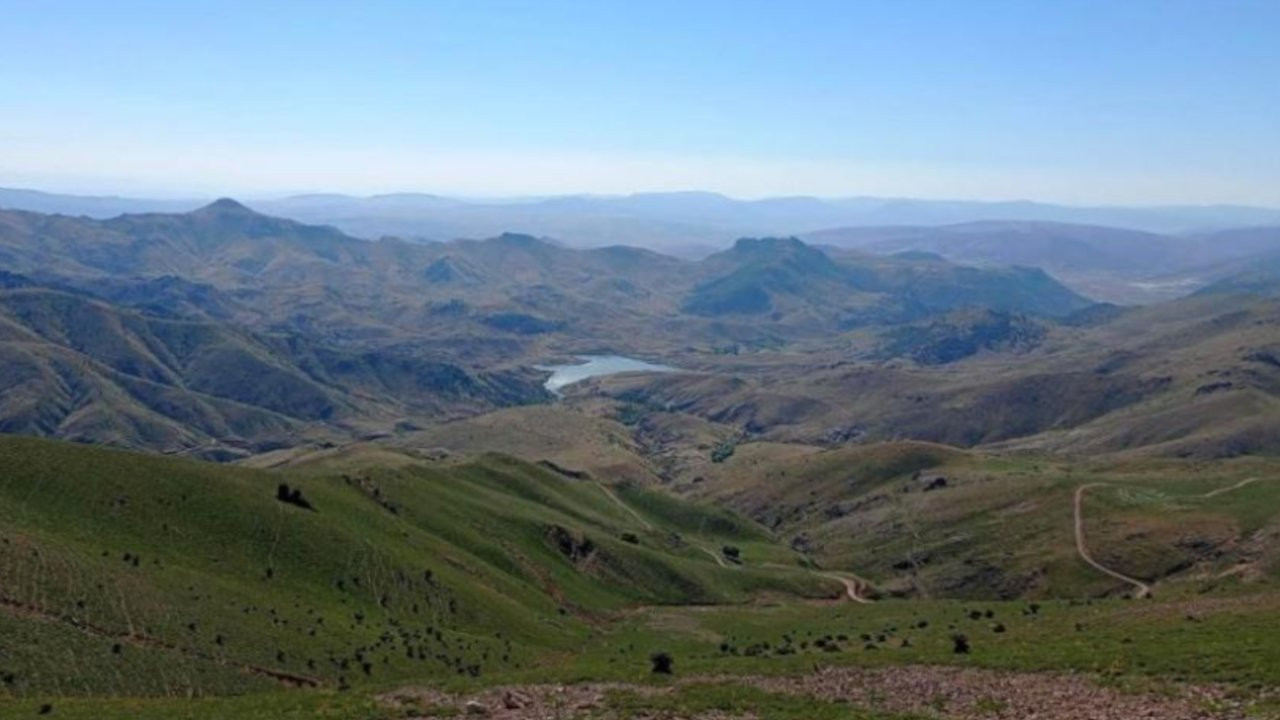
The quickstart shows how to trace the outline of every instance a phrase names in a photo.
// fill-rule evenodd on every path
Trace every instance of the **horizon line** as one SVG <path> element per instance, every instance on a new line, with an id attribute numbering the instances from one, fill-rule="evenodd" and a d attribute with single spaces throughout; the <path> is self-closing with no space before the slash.
<path id="1" fill-rule="evenodd" d="M 847 195 L 797 194 L 736 195 L 720 191 L 692 188 L 677 190 L 635 190 L 624 193 L 596 193 L 588 191 L 544 194 L 497 194 L 493 195 L 455 194 L 407 189 L 368 193 L 359 193 L 319 190 L 223 192 L 196 192 L 180 194 L 136 194 L 111 191 L 62 191 L 30 186 L 14 186 L 0 184 L 0 192 L 24 192 L 49 196 L 99 200 L 210 203 L 223 198 L 249 201 L 277 201 L 313 197 L 330 197 L 360 200 L 372 200 L 399 196 L 443 199 L 468 204 L 508 204 L 569 199 L 602 200 L 660 196 L 709 196 L 740 203 L 750 203 L 785 200 L 813 200 L 824 202 L 874 201 L 885 202 L 917 202 L 989 205 L 1032 205 L 1078 209 L 1134 209 L 1147 210 L 1189 208 L 1231 208 L 1274 211 L 1280 212 L 1280 204 L 1272 205 L 1217 201 L 1146 203 L 1076 203 L 1026 197 L 1013 197 L 997 199 L 948 196 L 851 194 Z"/>

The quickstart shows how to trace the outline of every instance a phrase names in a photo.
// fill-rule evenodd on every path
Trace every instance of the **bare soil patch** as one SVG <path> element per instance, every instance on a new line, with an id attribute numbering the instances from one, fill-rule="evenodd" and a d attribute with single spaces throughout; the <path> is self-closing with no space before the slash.
<path id="1" fill-rule="evenodd" d="M 609 707 L 608 696 L 612 690 L 643 694 L 667 694 L 682 685 L 697 683 L 731 683 L 795 697 L 798 704 L 814 699 L 845 702 L 857 708 L 954 720 L 1241 720 L 1250 717 L 1245 702 L 1232 696 L 1227 689 L 1214 686 L 1167 685 L 1141 693 L 1103 685 L 1091 676 L 1080 674 L 1013 672 L 942 666 L 911 666 L 890 668 L 828 668 L 797 677 L 685 677 L 670 686 L 660 687 L 613 683 L 497 687 L 472 695 L 454 695 L 423 688 L 404 688 L 379 697 L 382 702 L 405 712 L 407 717 L 424 719 L 459 715 L 510 720 L 593 718 L 647 718 L 643 715 L 620 715 Z M 716 720 L 753 717 L 703 713 L 678 716 L 690 720 Z"/>

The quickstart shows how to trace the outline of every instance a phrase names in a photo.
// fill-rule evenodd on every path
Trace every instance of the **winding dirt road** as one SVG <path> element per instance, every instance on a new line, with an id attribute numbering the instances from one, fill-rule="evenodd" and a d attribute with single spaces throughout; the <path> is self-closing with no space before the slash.
<path id="1" fill-rule="evenodd" d="M 1208 492 L 1203 495 L 1204 498 L 1211 498 L 1236 490 L 1237 490 L 1264 479 L 1259 477 L 1251 477 L 1227 487 L 1221 488 Z"/>
<path id="2" fill-rule="evenodd" d="M 629 514 L 647 530 L 654 530 L 653 525 L 633 508 L 628 505 L 605 484 L 598 480 L 594 480 L 594 484 L 612 501 Z M 700 550 L 710 556 L 720 567 L 729 568 L 735 567 L 727 562 L 721 555 L 710 548 L 700 545 L 694 545 Z"/>
<path id="3" fill-rule="evenodd" d="M 697 548 L 711 557 L 720 567 L 727 568 L 736 567 L 729 564 L 722 555 L 707 547 L 698 544 Z"/>
<path id="4" fill-rule="evenodd" d="M 849 574 L 842 574 L 834 572 L 818 572 L 822 576 L 839 581 L 844 585 L 847 597 L 852 601 L 862 604 L 871 604 L 873 601 L 862 594 L 868 587 L 868 583 L 856 576 Z M 646 529 L 653 530 L 653 526 L 639 513 L 627 504 L 619 497 L 604 483 L 598 480 L 594 480 L 594 484 L 611 500 L 634 518 Z M 726 561 L 722 554 L 702 545 L 696 545 L 697 548 L 712 558 L 722 568 L 736 568 L 737 566 Z"/>
<path id="5" fill-rule="evenodd" d="M 653 530 L 653 526 L 641 515 L 620 498 L 605 484 L 598 480 L 593 480 L 594 484 L 610 499 L 639 522 L 646 530 Z"/>
<path id="6" fill-rule="evenodd" d="M 1150 586 L 1137 579 L 1131 577 L 1109 568 L 1096 561 L 1088 551 L 1085 540 L 1082 506 L 1085 493 L 1089 488 L 1106 487 L 1107 483 L 1090 483 L 1078 487 L 1075 492 L 1074 499 L 1074 524 L 1076 545 L 1078 553 L 1085 562 L 1097 570 L 1109 576 L 1134 586 L 1137 598 L 1150 597 L 1151 591 Z"/>
<path id="7" fill-rule="evenodd" d="M 845 586 L 847 597 L 854 602 L 861 604 L 872 604 L 874 601 L 862 595 L 862 593 L 867 587 L 867 583 L 857 576 L 849 575 L 844 575 L 833 572 L 823 572 L 823 576 L 839 581 Z"/>

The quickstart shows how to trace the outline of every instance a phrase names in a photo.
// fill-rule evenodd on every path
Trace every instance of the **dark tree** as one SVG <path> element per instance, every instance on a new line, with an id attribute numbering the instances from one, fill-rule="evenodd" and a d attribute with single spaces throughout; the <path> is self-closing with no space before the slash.
<path id="1" fill-rule="evenodd" d="M 669 675 L 673 673 L 673 666 L 674 662 L 672 657 L 668 652 L 661 651 L 654 653 L 650 656 L 651 668 L 652 673 Z"/>
<path id="2" fill-rule="evenodd" d="M 286 483 L 280 483 L 277 488 L 276 499 L 280 502 L 292 505 L 304 509 L 314 511 L 312 504 L 304 497 L 300 488 L 292 488 Z"/>

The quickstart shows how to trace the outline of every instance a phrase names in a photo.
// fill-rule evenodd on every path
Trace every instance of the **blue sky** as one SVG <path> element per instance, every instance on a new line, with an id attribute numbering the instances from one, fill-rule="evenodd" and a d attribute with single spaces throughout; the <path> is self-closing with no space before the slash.
<path id="1" fill-rule="evenodd" d="M 1098 0 L 803 1 L 568 2 L 261 2 L 0 0 L 0 183 L 72 191 L 158 194 L 417 191 L 474 195 L 705 189 L 736 195 L 880 195 L 996 199 L 1027 198 L 1076 203 L 1231 202 L 1280 205 L 1280 3 L 1275 0 Z"/>

